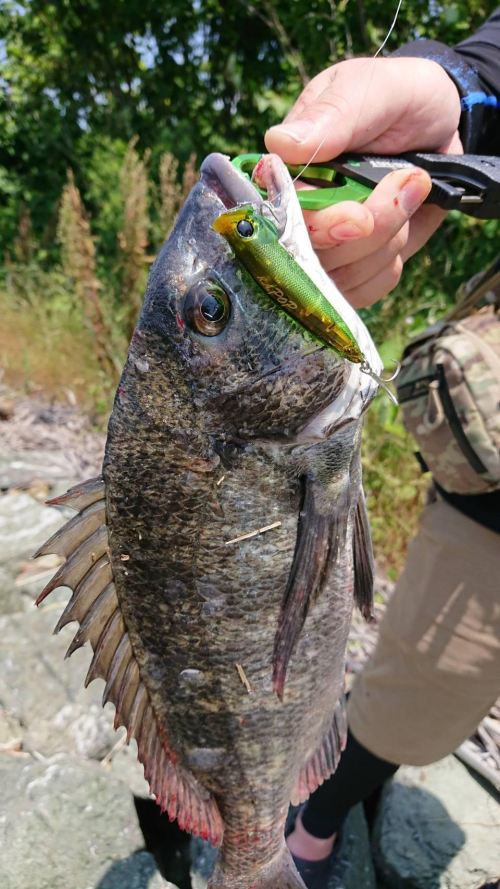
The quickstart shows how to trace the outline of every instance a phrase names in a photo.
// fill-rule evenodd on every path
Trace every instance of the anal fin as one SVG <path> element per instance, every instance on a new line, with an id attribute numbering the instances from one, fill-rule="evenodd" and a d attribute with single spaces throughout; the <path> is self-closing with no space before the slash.
<path id="1" fill-rule="evenodd" d="M 347 719 L 345 705 L 345 698 L 343 694 L 335 707 L 331 726 L 318 748 L 302 769 L 291 796 L 291 805 L 297 805 L 303 802 L 328 778 L 333 774 L 337 767 L 341 754 L 345 747 L 347 736 Z"/>

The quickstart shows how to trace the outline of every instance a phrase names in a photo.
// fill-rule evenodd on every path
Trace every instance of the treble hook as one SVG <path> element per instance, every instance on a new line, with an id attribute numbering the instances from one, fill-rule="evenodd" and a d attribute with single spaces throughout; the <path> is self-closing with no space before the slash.
<path id="1" fill-rule="evenodd" d="M 388 378 L 383 378 L 374 372 L 366 357 L 360 364 L 360 370 L 368 375 L 377 382 L 379 386 L 381 386 L 388 395 L 390 399 L 395 406 L 398 406 L 398 402 L 396 397 L 386 384 L 391 382 L 397 378 L 401 369 L 401 362 L 394 359 L 389 359 L 398 366 L 392 376 Z"/>

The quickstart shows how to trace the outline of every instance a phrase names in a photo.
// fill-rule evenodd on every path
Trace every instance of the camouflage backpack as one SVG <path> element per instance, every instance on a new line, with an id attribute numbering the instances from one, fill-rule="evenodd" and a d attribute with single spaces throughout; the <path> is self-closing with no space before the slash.
<path id="1" fill-rule="evenodd" d="M 442 488 L 451 493 L 478 494 L 500 489 L 500 260 L 492 268 L 466 285 L 462 301 L 447 317 L 414 339 L 405 350 L 397 385 L 398 396 L 405 425 L 419 445 L 419 458 L 425 469 L 429 470 Z M 475 311 L 475 305 L 486 296 L 496 303 Z"/>

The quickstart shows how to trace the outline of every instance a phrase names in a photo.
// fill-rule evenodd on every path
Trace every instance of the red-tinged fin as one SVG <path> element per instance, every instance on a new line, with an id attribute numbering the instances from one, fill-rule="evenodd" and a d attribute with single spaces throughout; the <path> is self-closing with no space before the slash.
<path id="1" fill-rule="evenodd" d="M 347 736 L 347 721 L 344 694 L 335 706 L 332 724 L 321 744 L 302 769 L 291 797 L 291 805 L 297 805 L 303 802 L 336 770 L 341 754 L 345 747 Z"/>
<path id="2" fill-rule="evenodd" d="M 374 567 L 371 533 L 364 492 L 361 490 L 356 510 L 354 524 L 353 539 L 354 589 L 355 601 L 363 616 L 367 620 L 373 617 L 374 613 L 373 607 Z"/>
<path id="3" fill-rule="evenodd" d="M 150 785 L 150 789 L 161 809 L 168 814 L 170 820 L 177 819 L 180 826 L 194 834 L 210 840 L 215 846 L 222 841 L 223 825 L 219 810 L 214 798 L 199 782 L 178 763 L 174 765 L 167 751 L 150 702 L 146 705 L 139 732 L 138 755 L 139 760 L 144 766 L 145 776 Z"/>
<path id="4" fill-rule="evenodd" d="M 94 478 L 87 480 L 69 489 L 66 493 L 62 495 L 47 501 L 47 505 L 67 506 L 80 511 L 99 500 L 104 500 L 105 494 L 105 487 L 102 475 Z"/>
<path id="5" fill-rule="evenodd" d="M 223 855 L 224 846 L 216 861 L 213 874 L 209 880 L 207 889 L 307 889 L 294 864 L 290 851 L 283 840 L 282 849 L 266 864 L 257 861 L 252 873 L 244 877 L 240 872 L 236 872 L 225 863 Z"/>
<path id="6" fill-rule="evenodd" d="M 295 552 L 281 611 L 274 647 L 274 657 L 273 688 L 282 700 L 289 661 L 305 622 L 310 607 L 321 593 L 330 570 L 345 543 L 350 501 L 349 475 L 347 473 L 342 483 L 336 486 L 335 493 L 327 496 L 325 488 L 310 477 L 306 477 L 303 503 L 299 519 Z"/>

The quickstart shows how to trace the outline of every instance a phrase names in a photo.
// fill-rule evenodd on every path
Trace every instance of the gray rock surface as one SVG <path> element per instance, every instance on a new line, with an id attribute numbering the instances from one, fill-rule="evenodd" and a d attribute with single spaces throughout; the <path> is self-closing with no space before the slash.
<path id="1" fill-rule="evenodd" d="M 0 823 L 0 886 L 4 889 L 119 889 L 158 889 L 169 886 L 160 878 L 153 859 L 148 854 L 134 855 L 143 845 L 132 797 L 121 782 L 106 774 L 101 766 L 60 754 L 43 763 L 34 761 L 31 757 L 0 757 L 0 784 L 2 788 Z"/>
<path id="2" fill-rule="evenodd" d="M 374 851 L 377 868 L 385 884 L 392 889 L 470 889 L 500 876 L 500 798 L 474 777 L 462 763 L 452 756 L 435 764 L 421 768 L 403 767 L 384 791 L 383 802 L 376 822 L 374 834 Z"/>
<path id="3" fill-rule="evenodd" d="M 33 481 L 46 480 L 53 482 L 64 482 L 70 485 L 79 479 L 75 475 L 75 466 L 70 457 L 65 452 L 54 450 L 26 450 L 13 452 L 7 449 L 0 451 L 0 489 L 5 490 L 12 488 L 29 486 Z"/>
<path id="4" fill-rule="evenodd" d="M 11 714 L 24 727 L 23 746 L 29 750 L 36 750 L 44 756 L 62 752 L 71 752 L 86 759 L 102 759 L 116 743 L 117 738 L 112 726 L 114 715 L 111 705 L 102 711 L 101 702 L 103 683 L 98 679 L 86 690 L 82 685 L 90 660 L 90 651 L 86 648 L 77 651 L 70 659 L 64 661 L 64 655 L 76 629 L 76 624 L 69 625 L 56 637 L 51 634 L 63 605 L 57 603 L 56 609 L 50 605 L 19 614 L 7 615 L 0 619 L 0 706 Z"/>
<path id="5" fill-rule="evenodd" d="M 24 563 L 28 563 L 36 549 L 50 537 L 63 523 L 69 515 L 69 510 L 62 511 L 45 506 L 27 493 L 8 493 L 0 497 L 0 614 L 13 613 L 23 609 L 27 604 L 26 598 L 31 599 L 37 596 L 51 575 L 46 573 L 50 563 L 54 567 L 54 557 L 47 559 L 41 564 L 32 566 L 35 572 L 42 573 L 45 569 L 45 576 L 38 580 L 31 575 L 26 576 L 26 583 L 16 586 L 16 580 L 22 571 Z"/>

